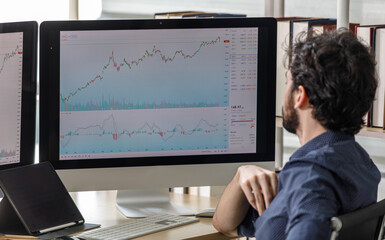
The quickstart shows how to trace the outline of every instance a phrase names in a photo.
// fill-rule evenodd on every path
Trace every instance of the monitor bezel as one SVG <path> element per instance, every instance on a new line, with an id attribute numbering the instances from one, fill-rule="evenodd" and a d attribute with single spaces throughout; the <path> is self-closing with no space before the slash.
<path id="1" fill-rule="evenodd" d="M 217 19 L 174 19 L 160 20 L 156 19 L 146 20 L 107 20 L 85 21 L 53 21 L 43 22 L 40 26 L 40 130 L 39 153 L 40 161 L 50 161 L 56 169 L 108 168 L 113 167 L 132 167 L 162 165 L 180 165 L 226 163 L 243 162 L 274 162 L 275 140 L 275 95 L 276 43 L 276 20 L 272 18 L 235 18 Z M 258 91 L 258 110 L 261 114 L 257 116 L 258 125 L 256 130 L 266 137 L 257 140 L 259 149 L 263 148 L 266 151 L 249 154 L 204 155 L 188 156 L 179 156 L 130 158 L 102 159 L 59 160 L 59 91 L 60 71 L 59 67 L 60 61 L 60 31 L 94 30 L 115 30 L 138 29 L 171 29 L 194 28 L 231 28 L 234 27 L 259 27 L 259 42 L 258 55 L 265 61 L 258 61 L 258 79 L 270 79 L 265 81 L 258 81 L 258 89 L 265 89 Z"/>
<path id="2" fill-rule="evenodd" d="M 37 37 L 38 25 L 36 21 L 29 21 L 27 22 L 14 22 L 0 23 L 0 34 L 5 33 L 23 32 L 23 47 L 22 70 L 22 87 L 21 112 L 20 145 L 20 162 L 3 165 L 0 165 L 0 170 L 31 164 L 35 162 L 36 131 L 36 88 L 37 60 Z"/>

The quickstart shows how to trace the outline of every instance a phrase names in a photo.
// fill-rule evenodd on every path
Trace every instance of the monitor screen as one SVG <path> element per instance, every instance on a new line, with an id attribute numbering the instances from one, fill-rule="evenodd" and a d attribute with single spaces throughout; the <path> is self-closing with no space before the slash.
<path id="1" fill-rule="evenodd" d="M 204 28 L 200 29 L 136 30 L 60 31 L 60 143 L 59 148 L 60 160 L 83 159 L 104 159 L 194 155 L 256 153 L 256 137 L 257 53 L 258 28 Z M 241 45 L 243 39 L 248 40 L 248 48 L 234 50 L 230 49 Z"/>
<path id="2" fill-rule="evenodd" d="M 37 36 L 37 22 L 17 22 L 15 23 L 0 23 L 0 110 L 1 114 L 0 133 L 0 169 L 34 163 L 35 135 L 36 88 L 36 58 Z"/>
<path id="3" fill-rule="evenodd" d="M 265 162 L 274 162 L 275 114 L 275 79 L 276 23 L 274 19 L 242 18 L 238 19 L 120 20 L 61 22 L 43 22 L 41 26 L 41 60 L 40 157 L 42 161 L 50 161 L 56 169 L 77 169 L 207 164 Z"/>

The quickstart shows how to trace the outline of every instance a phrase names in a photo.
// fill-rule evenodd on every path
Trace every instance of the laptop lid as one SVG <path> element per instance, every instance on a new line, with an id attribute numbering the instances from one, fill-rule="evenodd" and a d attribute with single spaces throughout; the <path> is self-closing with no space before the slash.
<path id="1" fill-rule="evenodd" d="M 37 235 L 84 223 L 84 219 L 58 176 L 52 166 L 48 161 L 43 163 L 26 166 L 0 171 L 0 186 L 28 233 L 32 235 Z M 0 212 L 0 218 L 3 217 Z"/>

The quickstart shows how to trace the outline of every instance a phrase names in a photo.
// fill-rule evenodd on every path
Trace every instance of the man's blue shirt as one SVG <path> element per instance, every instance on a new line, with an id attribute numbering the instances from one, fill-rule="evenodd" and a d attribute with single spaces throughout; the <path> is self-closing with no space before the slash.
<path id="1" fill-rule="evenodd" d="M 257 240 L 304 239 L 329 239 L 331 232 L 329 225 L 331 217 L 356 210 L 376 202 L 378 185 L 381 178 L 381 174 L 370 158 L 366 151 L 356 142 L 353 136 L 338 132 L 329 131 L 309 141 L 295 152 L 280 173 L 278 187 L 278 194 L 267 209 L 261 216 L 251 207 L 248 214 L 238 229 L 239 235 L 253 237 L 255 236 Z"/>

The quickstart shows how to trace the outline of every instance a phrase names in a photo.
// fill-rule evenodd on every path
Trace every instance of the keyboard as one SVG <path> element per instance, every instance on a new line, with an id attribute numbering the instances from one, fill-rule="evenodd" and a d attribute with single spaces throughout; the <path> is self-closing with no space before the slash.
<path id="1" fill-rule="evenodd" d="M 180 216 L 168 214 L 157 214 L 141 219 L 137 219 L 128 221 L 124 223 L 89 231 L 80 234 L 75 236 L 82 239 L 99 240 L 120 240 L 129 239 L 153 233 L 172 228 L 184 225 L 191 223 L 198 222 L 199 219 L 192 217 Z"/>

